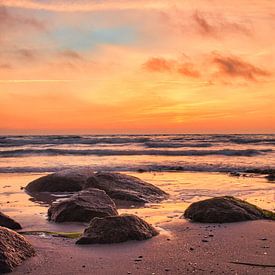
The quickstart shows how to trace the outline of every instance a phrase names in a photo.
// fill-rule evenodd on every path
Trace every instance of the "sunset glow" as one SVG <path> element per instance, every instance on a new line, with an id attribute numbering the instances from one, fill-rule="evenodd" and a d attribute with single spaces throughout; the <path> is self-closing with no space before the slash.
<path id="1" fill-rule="evenodd" d="M 275 129 L 275 48 L 274 44 L 275 30 L 275 2 L 267 0 L 226 0 L 222 1 L 216 0 L 181 1 L 147 0 L 94 1 L 82 0 L 76 1 L 52 0 L 0 0 L 0 131 L 4 134 L 35 133 L 199 133 L 273 133 Z"/>

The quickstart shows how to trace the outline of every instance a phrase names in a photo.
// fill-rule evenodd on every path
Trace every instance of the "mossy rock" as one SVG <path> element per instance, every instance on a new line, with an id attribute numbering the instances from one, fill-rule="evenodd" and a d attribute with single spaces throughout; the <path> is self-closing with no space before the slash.
<path id="1" fill-rule="evenodd" d="M 245 221 L 254 220 L 264 219 L 275 220 L 275 214 L 274 212 L 262 209 L 252 204 L 237 198 L 230 196 L 225 196 L 221 197 L 216 197 L 191 204 L 186 210 L 181 218 L 186 218 L 192 220 L 190 221 L 205 223 L 225 223 Z"/>

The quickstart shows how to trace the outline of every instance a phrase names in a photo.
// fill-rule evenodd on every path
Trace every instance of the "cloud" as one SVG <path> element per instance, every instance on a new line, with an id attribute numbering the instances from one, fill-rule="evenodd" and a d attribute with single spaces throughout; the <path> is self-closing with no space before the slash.
<path id="1" fill-rule="evenodd" d="M 209 24 L 207 20 L 206 20 L 198 11 L 194 13 L 193 18 L 199 28 L 199 30 L 202 34 L 207 35 L 216 35 L 216 28 Z"/>
<path id="2" fill-rule="evenodd" d="M 3 6 L 1 7 L 0 5 L 0 27 L 1 31 L 6 30 L 12 28 L 25 26 L 38 30 L 44 30 L 46 29 L 45 24 L 41 21 L 34 18 L 23 16 L 24 15 L 13 14 L 7 9 Z M 0 3 L 1 5 L 1 0 Z"/>
<path id="3" fill-rule="evenodd" d="M 0 0 L 0 4 L 7 7 L 22 8 L 29 9 L 44 10 L 56 12 L 86 12 L 93 11 L 116 10 L 127 10 L 132 9 L 137 10 L 152 9 L 156 9 L 163 8 L 169 6 L 169 2 L 162 0 L 141 0 L 137 1 L 131 0 L 110 0 L 106 1 L 86 0 L 69 0 L 51 0 L 47 1 L 29 0 Z"/>
<path id="4" fill-rule="evenodd" d="M 216 38 L 224 36 L 225 33 L 231 33 L 235 34 L 236 32 L 244 34 L 248 36 L 252 34 L 252 31 L 248 22 L 242 21 L 244 22 L 235 22 L 229 21 L 225 18 L 220 15 L 215 15 L 215 16 L 210 14 L 204 15 L 202 12 L 196 11 L 193 15 L 192 17 L 198 29 L 199 33 L 205 36 L 209 36 L 216 37 Z"/>
<path id="5" fill-rule="evenodd" d="M 217 67 L 218 71 L 217 70 L 217 75 L 228 78 L 237 78 L 237 77 L 245 79 L 251 81 L 256 81 L 259 77 L 263 77 L 270 76 L 270 72 L 267 71 L 251 64 L 245 61 L 238 57 L 234 56 L 230 56 L 214 55 L 211 62 L 213 65 Z"/>
<path id="6" fill-rule="evenodd" d="M 174 70 L 174 62 L 167 60 L 163 58 L 151 58 L 143 65 L 146 70 L 153 72 L 165 72 Z"/>
<path id="7" fill-rule="evenodd" d="M 82 56 L 77 52 L 72 50 L 66 49 L 68 50 L 64 50 L 59 52 L 59 56 L 70 59 L 78 60 L 82 60 Z"/>
<path id="8" fill-rule="evenodd" d="M 147 71 L 152 72 L 160 72 L 177 73 L 183 76 L 188 77 L 196 78 L 200 77 L 200 72 L 195 69 L 193 64 L 191 63 L 186 63 L 175 60 L 168 60 L 164 58 L 157 58 L 155 57 L 148 60 L 148 61 L 143 64 L 143 66 Z"/>
<path id="9" fill-rule="evenodd" d="M 8 70 L 12 69 L 12 68 L 11 64 L 5 63 L 1 64 L 0 65 L 0 70 Z"/>

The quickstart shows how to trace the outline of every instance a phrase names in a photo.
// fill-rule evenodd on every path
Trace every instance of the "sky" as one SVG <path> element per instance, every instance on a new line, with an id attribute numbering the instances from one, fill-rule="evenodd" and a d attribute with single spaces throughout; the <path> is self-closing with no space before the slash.
<path id="1" fill-rule="evenodd" d="M 163 133 L 275 133 L 275 1 L 271 0 L 106 0 L 0 0 L 0 134 L 68 134 L 72 133 L 95 134 L 122 133 L 126 134 Z"/>

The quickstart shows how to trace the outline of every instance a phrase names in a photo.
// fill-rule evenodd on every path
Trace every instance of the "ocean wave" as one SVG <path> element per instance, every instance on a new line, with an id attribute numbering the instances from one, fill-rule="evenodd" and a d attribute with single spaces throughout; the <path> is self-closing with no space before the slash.
<path id="1" fill-rule="evenodd" d="M 67 145 L 82 144 L 86 145 L 107 144 L 140 144 L 150 148 L 169 148 L 192 147 L 207 147 L 214 146 L 218 144 L 240 144 L 271 145 L 275 145 L 275 135 L 198 135 L 189 134 L 191 135 L 82 135 L 59 135 L 37 136 L 0 136 L 0 147 L 6 148 L 9 147 L 19 147 L 29 145 Z"/>
<path id="2" fill-rule="evenodd" d="M 232 149 L 214 150 L 164 150 L 120 150 L 100 149 L 92 150 L 94 149 L 84 150 L 78 150 L 56 149 L 17 149 L 15 150 L 10 150 L 0 151 L 0 157 L 4 158 L 13 157 L 34 156 L 43 155 L 54 156 L 61 155 L 66 156 L 70 155 L 81 156 L 97 155 L 95 156 L 136 156 L 140 155 L 147 156 L 207 156 L 211 155 L 232 156 L 239 156 L 250 157 L 260 155 L 267 153 L 273 152 L 273 149 L 268 149 L 258 150 L 252 149 L 236 150 Z"/>
<path id="3" fill-rule="evenodd" d="M 234 172 L 255 173 L 259 173 L 262 171 L 269 171 L 270 169 L 274 169 L 274 167 L 266 166 L 259 167 L 259 166 L 242 166 L 223 165 L 219 164 L 214 165 L 209 163 L 199 164 L 186 163 L 181 165 L 172 163 L 165 165 L 159 164 L 155 164 L 124 166 L 106 166 L 102 165 L 90 166 L 64 165 L 60 166 L 61 167 L 54 166 L 36 167 L 38 166 L 12 167 L 0 167 L 0 174 L 3 173 L 51 173 L 73 168 L 83 168 L 87 167 L 91 168 L 95 171 L 123 172 L 187 172 L 222 172 L 227 173 Z"/>
<path id="4" fill-rule="evenodd" d="M 0 147 L 17 147 L 29 145 L 63 145 L 67 144 L 71 145 L 82 144 L 90 145 L 101 144 L 116 144 L 139 143 L 143 143 L 148 142 L 153 139 L 149 137 L 145 137 L 133 136 L 134 137 L 122 136 L 26 136 L 24 137 L 8 137 L 1 139 L 0 137 Z"/>
<path id="5" fill-rule="evenodd" d="M 146 142 L 144 145 L 149 148 L 181 148 L 185 147 L 194 148 L 198 147 L 203 148 L 211 147 L 214 145 L 210 143 L 189 143 L 171 142 Z"/>

